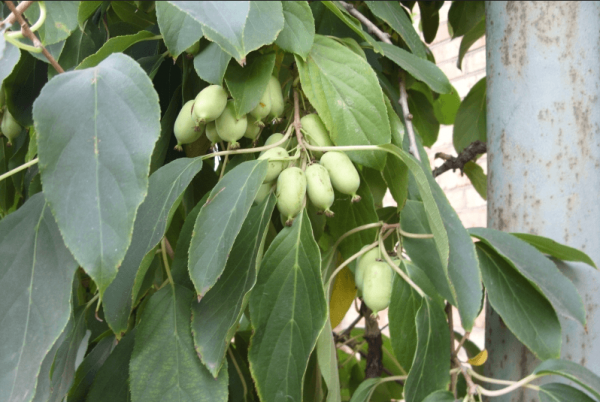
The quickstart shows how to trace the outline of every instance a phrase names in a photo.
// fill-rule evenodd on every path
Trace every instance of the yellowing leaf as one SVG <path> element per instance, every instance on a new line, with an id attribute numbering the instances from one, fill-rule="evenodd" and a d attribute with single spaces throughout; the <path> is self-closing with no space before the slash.
<path id="1" fill-rule="evenodd" d="M 480 366 L 484 364 L 487 361 L 488 355 L 487 349 L 484 349 L 471 359 L 468 359 L 468 363 L 472 365 L 473 366 Z"/>
<path id="2" fill-rule="evenodd" d="M 356 287 L 353 274 L 347 266 L 336 275 L 330 302 L 330 316 L 332 328 L 335 328 L 343 319 L 356 297 Z"/>

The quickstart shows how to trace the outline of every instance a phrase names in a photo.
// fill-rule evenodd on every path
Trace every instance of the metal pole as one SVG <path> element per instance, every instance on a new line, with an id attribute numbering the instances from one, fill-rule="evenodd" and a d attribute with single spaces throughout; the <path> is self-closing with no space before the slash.
<path id="1" fill-rule="evenodd" d="M 599 265 L 600 258 L 600 2 L 486 2 L 488 181 L 488 227 L 510 232 L 527 232 L 545 236 L 584 251 Z M 582 264 L 568 263 L 560 266 L 562 272 L 574 282 L 586 304 L 587 328 L 560 317 L 563 334 L 561 357 L 581 364 L 600 375 L 600 272 Z M 486 347 L 490 353 L 485 375 L 503 379 L 517 380 L 531 373 L 539 362 L 509 331 L 498 316 L 487 308 Z M 515 391 L 493 401 L 538 401 L 535 391 Z"/>

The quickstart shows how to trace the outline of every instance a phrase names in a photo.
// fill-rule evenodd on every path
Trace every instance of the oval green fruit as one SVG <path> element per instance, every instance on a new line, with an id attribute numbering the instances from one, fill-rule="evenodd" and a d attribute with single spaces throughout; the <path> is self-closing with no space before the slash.
<path id="1" fill-rule="evenodd" d="M 373 312 L 375 314 L 382 310 L 386 309 L 390 304 L 392 289 L 393 272 L 386 262 L 375 261 L 368 265 L 364 271 L 363 292 L 363 299 L 366 304 Z"/>
<path id="2" fill-rule="evenodd" d="M 264 146 L 268 146 L 274 144 L 278 142 L 284 138 L 284 135 L 280 133 L 275 133 L 271 135 L 270 135 L 265 142 Z M 279 145 L 285 149 L 289 149 L 290 139 L 287 139 L 289 140 L 285 142 L 281 144 Z M 260 155 L 264 155 L 263 154 L 268 151 L 261 151 Z"/>
<path id="3" fill-rule="evenodd" d="M 256 107 L 248 114 L 252 115 L 256 120 L 256 124 L 260 126 L 264 126 L 264 123 L 261 121 L 268 116 L 271 110 L 271 100 L 270 93 L 267 87 Z"/>
<path id="4" fill-rule="evenodd" d="M 331 217 L 334 215 L 330 208 L 335 199 L 334 192 L 327 169 L 319 164 L 315 163 L 307 167 L 305 173 L 307 181 L 307 190 L 308 196 L 313 205 L 317 208 L 319 212 L 325 211 L 326 216 Z"/>
<path id="5" fill-rule="evenodd" d="M 306 138 L 310 145 L 317 146 L 334 146 L 334 145 L 325 126 L 320 117 L 316 114 L 311 114 L 301 117 L 301 125 L 306 134 Z M 314 156 L 318 159 L 320 159 L 323 153 L 319 151 L 311 151 Z"/>
<path id="6" fill-rule="evenodd" d="M 271 191 L 273 184 L 273 183 L 268 182 L 270 183 L 264 183 L 260 186 L 258 191 L 255 197 L 254 201 L 256 204 L 260 204 L 267 198 Z"/>
<path id="7" fill-rule="evenodd" d="M 212 146 L 220 141 L 221 141 L 221 139 L 218 135 L 215 122 L 214 121 L 206 124 L 205 130 L 207 138 L 211 141 L 211 146 Z"/>
<path id="8" fill-rule="evenodd" d="M 280 213 L 286 219 L 285 226 L 291 226 L 294 217 L 302 210 L 304 198 L 306 191 L 306 178 L 304 173 L 299 167 L 291 167 L 282 171 L 277 180 L 277 206 Z"/>
<path id="9" fill-rule="evenodd" d="M 182 144 L 189 144 L 197 140 L 203 134 L 204 124 L 197 125 L 192 113 L 195 101 L 191 100 L 186 102 L 179 113 L 174 125 L 174 134 L 178 141 L 175 149 L 182 151 Z"/>
<path id="10" fill-rule="evenodd" d="M 7 109 L 6 109 L 3 115 L 1 124 L 0 125 L 0 132 L 6 136 L 8 140 L 8 145 L 12 145 L 12 142 L 21 134 L 22 128 Z"/>
<path id="11" fill-rule="evenodd" d="M 238 140 L 243 137 L 246 131 L 248 123 L 246 114 L 239 119 L 236 118 L 233 101 L 232 100 L 227 103 L 224 111 L 215 122 L 218 135 L 221 139 L 230 143 L 231 145 L 231 149 L 239 148 Z"/>
<path id="12" fill-rule="evenodd" d="M 270 115 L 273 119 L 277 119 L 283 114 L 285 106 L 282 90 L 279 80 L 275 77 L 271 76 L 266 90 L 270 93 L 271 105 Z"/>
<path id="13" fill-rule="evenodd" d="M 195 98 L 194 113 L 195 119 L 201 122 L 208 122 L 216 120 L 225 110 L 227 103 L 227 93 L 221 85 L 210 85 L 202 90 Z"/>
<path id="14" fill-rule="evenodd" d="M 256 124 L 255 125 L 256 121 L 253 116 L 251 116 L 251 115 L 247 117 L 248 121 L 247 128 L 244 134 L 244 137 L 254 140 L 257 138 L 261 130 L 260 126 Z"/>
<path id="15" fill-rule="evenodd" d="M 320 162 L 327 170 L 334 188 L 343 194 L 352 195 L 352 202 L 356 202 L 360 200 L 360 198 L 356 193 L 360 185 L 360 177 L 356 169 L 351 161 L 345 153 L 334 151 L 330 151 L 323 155 Z"/>
<path id="16" fill-rule="evenodd" d="M 375 247 L 359 257 L 357 263 L 355 273 L 355 283 L 358 289 L 361 291 L 363 290 L 364 274 L 366 267 L 375 262 L 381 258 L 379 247 Z M 370 246 L 366 245 L 360 250 L 363 250 Z"/>
<path id="17" fill-rule="evenodd" d="M 274 159 L 280 159 L 288 157 L 288 153 L 284 148 L 280 147 L 275 147 L 268 150 L 257 159 L 262 160 L 269 160 L 267 174 L 263 182 L 264 183 L 272 182 L 274 180 L 278 177 L 286 165 L 286 161 L 271 160 Z"/>

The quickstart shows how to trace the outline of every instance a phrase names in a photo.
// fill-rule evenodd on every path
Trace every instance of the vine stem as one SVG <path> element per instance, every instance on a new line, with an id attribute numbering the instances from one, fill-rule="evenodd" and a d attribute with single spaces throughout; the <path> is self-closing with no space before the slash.
<path id="1" fill-rule="evenodd" d="M 525 377 L 519 381 L 514 383 L 511 385 L 502 389 L 494 391 L 488 390 L 480 386 L 477 386 L 477 391 L 484 395 L 494 397 L 504 395 L 513 391 L 523 386 L 525 386 L 530 382 L 535 380 L 541 377 L 541 376 L 534 374 L 528 375 L 530 376 Z"/>
<path id="2" fill-rule="evenodd" d="M 247 385 L 242 372 L 231 350 L 231 345 L 227 350 L 228 354 L 230 358 L 233 363 L 237 373 L 242 383 L 244 396 L 246 396 L 248 393 Z"/>
<path id="3" fill-rule="evenodd" d="M 161 247 L 163 262 L 167 276 L 168 276 L 169 283 L 174 287 L 174 281 L 171 274 L 169 265 L 168 260 L 166 248 L 166 237 L 163 237 L 161 241 Z"/>
<path id="4" fill-rule="evenodd" d="M 292 133 L 294 126 L 290 125 L 287 130 L 283 138 L 276 142 L 267 146 L 260 147 L 254 148 L 249 148 L 216 152 L 205 155 L 200 158 L 204 159 L 202 160 L 218 156 L 224 156 L 228 155 L 239 154 L 254 153 L 264 151 L 278 146 L 286 142 L 289 138 Z"/>
<path id="5" fill-rule="evenodd" d="M 36 158 L 7 172 L 1 175 L 0 176 L 0 181 L 1 181 L 9 177 L 38 163 L 39 159 L 40 158 Z"/>
<path id="6" fill-rule="evenodd" d="M 430 239 L 434 238 L 434 234 L 420 234 L 410 233 L 405 231 L 399 226 L 398 225 L 398 229 L 401 235 L 405 237 L 419 239 Z"/>
<path id="7" fill-rule="evenodd" d="M 306 152 L 307 152 L 306 148 L 302 139 L 301 128 L 300 114 L 299 99 L 298 91 L 294 88 L 294 120 L 293 124 L 295 129 L 295 131 L 299 146 Z"/>
<path id="8" fill-rule="evenodd" d="M 471 369 L 467 369 L 467 371 L 472 377 L 484 382 L 495 384 L 506 385 L 512 385 L 516 383 L 515 381 L 503 380 L 486 377 L 478 373 Z M 524 387 L 529 388 L 536 390 L 539 390 L 539 387 L 531 384 L 523 384 Z M 536 378 L 542 377 L 540 376 L 536 376 Z"/>
<path id="9" fill-rule="evenodd" d="M 425 294 L 418 285 L 417 285 L 409 278 L 407 274 L 402 271 L 391 259 L 386 250 L 383 241 L 386 239 L 381 235 L 379 238 L 379 246 L 381 254 L 390 267 L 400 275 L 421 297 L 425 297 Z"/>
<path id="10" fill-rule="evenodd" d="M 229 156 L 229 154 L 226 154 L 222 165 L 220 174 L 219 178 L 219 182 L 222 179 L 225 171 L 226 166 L 228 162 Z M 232 143 L 228 143 L 227 150 L 228 151 L 230 150 L 231 144 Z"/>
<path id="11" fill-rule="evenodd" d="M 14 12 L 11 12 L 11 13 L 7 18 L 2 21 L 0 21 L 0 29 L 1 29 L 6 25 L 7 27 L 12 25 L 16 20 L 16 16 Z M 19 13 L 23 13 L 35 2 L 33 1 L 22 1 L 16 8 Z"/>

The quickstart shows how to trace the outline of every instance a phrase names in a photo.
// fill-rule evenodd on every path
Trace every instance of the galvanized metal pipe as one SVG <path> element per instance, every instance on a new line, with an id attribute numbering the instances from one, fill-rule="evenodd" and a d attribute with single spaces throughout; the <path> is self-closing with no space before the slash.
<path id="1" fill-rule="evenodd" d="M 535 233 L 585 251 L 596 263 L 600 265 L 600 2 L 506 2 L 486 2 L 487 103 L 488 169 L 488 226 L 502 231 Z M 582 364 L 600 376 L 600 272 L 582 264 L 569 263 L 560 265 L 562 272 L 574 282 L 584 301 L 587 314 L 587 328 L 560 317 L 563 333 L 562 358 Z M 502 379 L 517 380 L 530 374 L 539 362 L 509 331 L 498 316 L 487 308 L 486 345 L 490 353 L 485 375 Z M 537 401 L 536 391 L 515 391 L 493 401 Z"/>

